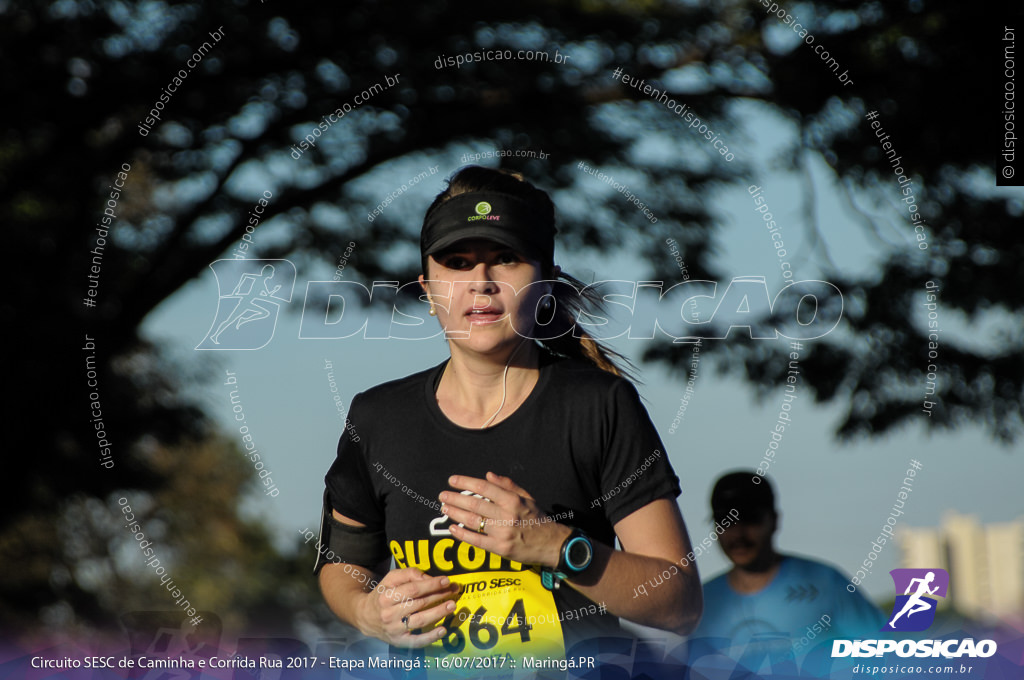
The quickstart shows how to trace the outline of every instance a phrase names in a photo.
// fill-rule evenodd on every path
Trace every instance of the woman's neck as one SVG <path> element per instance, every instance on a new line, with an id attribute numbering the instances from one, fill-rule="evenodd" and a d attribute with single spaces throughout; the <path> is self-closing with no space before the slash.
<path id="1" fill-rule="evenodd" d="M 539 377 L 539 351 L 535 343 L 524 339 L 504 356 L 483 355 L 461 351 L 454 347 L 437 390 L 438 404 L 449 419 L 462 427 L 479 428 L 496 424 L 511 415 L 529 396 Z"/>

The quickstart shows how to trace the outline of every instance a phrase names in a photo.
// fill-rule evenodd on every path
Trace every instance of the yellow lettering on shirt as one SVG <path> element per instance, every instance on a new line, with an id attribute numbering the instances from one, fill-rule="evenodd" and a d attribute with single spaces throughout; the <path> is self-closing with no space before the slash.
<path id="1" fill-rule="evenodd" d="M 467 543 L 459 542 L 452 562 L 452 549 L 457 543 L 453 538 L 436 539 L 431 546 L 431 540 L 423 539 L 412 541 L 408 540 L 401 542 L 394 540 L 390 541 L 389 548 L 399 568 L 414 567 L 426 572 L 431 572 L 449 574 L 462 571 L 477 571 L 487 563 L 487 569 L 494 570 L 523 571 L 523 564 L 488 552 Z"/>

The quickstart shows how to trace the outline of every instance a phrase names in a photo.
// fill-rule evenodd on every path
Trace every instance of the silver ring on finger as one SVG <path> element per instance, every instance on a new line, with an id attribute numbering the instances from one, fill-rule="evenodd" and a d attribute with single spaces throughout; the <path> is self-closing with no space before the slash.
<path id="1" fill-rule="evenodd" d="M 409 624 L 409 616 L 402 616 L 401 621 L 404 625 L 405 629 L 407 632 L 411 630 Z"/>

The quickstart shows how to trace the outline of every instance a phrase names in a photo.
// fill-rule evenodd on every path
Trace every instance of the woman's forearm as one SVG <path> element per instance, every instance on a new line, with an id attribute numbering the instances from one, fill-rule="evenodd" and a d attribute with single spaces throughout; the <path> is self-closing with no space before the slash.
<path id="1" fill-rule="evenodd" d="M 692 551 L 680 512 L 674 500 L 660 497 L 614 523 L 615 533 L 623 547 L 622 552 L 593 541 L 593 562 L 583 574 L 571 580 L 570 585 L 614 614 L 635 622 L 683 634 L 695 628 L 703 609 L 702 591 L 696 565 L 683 557 Z M 452 475 L 448 481 L 454 488 L 472 492 L 474 496 L 445 491 L 438 495 L 444 512 L 454 521 L 449 529 L 455 539 L 524 564 L 553 568 L 559 564 L 562 546 L 573 530 L 570 526 L 554 522 L 537 521 L 543 515 L 530 495 L 510 479 L 488 472 L 486 479 Z M 635 588 L 649 581 L 659 583 L 657 597 L 640 596 Z M 479 525 L 482 531 L 473 530 Z"/>
<path id="2" fill-rule="evenodd" d="M 376 575 L 359 567 L 353 567 L 347 575 L 344 570 L 345 564 L 328 564 L 323 567 L 319 576 L 320 589 L 329 608 L 339 619 L 360 631 L 363 635 L 376 636 L 361 618 L 361 607 L 374 586 L 379 580 Z M 360 578 L 366 578 L 365 582 L 361 582 Z"/>
<path id="3" fill-rule="evenodd" d="M 692 631 L 699 621 L 703 607 L 702 589 L 696 568 L 691 562 L 682 567 L 665 559 L 646 556 L 613 549 L 595 541 L 593 562 L 585 574 L 566 583 L 595 602 L 604 604 L 609 612 L 633 622 L 685 635 Z M 655 589 L 640 591 L 638 587 L 650 582 L 658 584 Z"/>

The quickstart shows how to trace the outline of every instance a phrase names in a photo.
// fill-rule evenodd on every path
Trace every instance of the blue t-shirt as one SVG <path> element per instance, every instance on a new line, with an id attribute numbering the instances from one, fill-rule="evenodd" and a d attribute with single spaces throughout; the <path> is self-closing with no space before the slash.
<path id="1" fill-rule="evenodd" d="M 882 614 L 858 592 L 851 593 L 845 588 L 850 582 L 835 569 L 822 563 L 794 556 L 783 556 L 778 572 L 769 584 L 759 592 L 748 594 L 737 593 L 729 584 L 727 572 L 704 584 L 704 613 L 698 628 L 689 638 L 691 658 L 712 653 L 724 655 L 753 671 L 767 663 L 769 667 L 791 664 L 822 643 L 835 639 L 877 638 L 885 622 Z"/>

